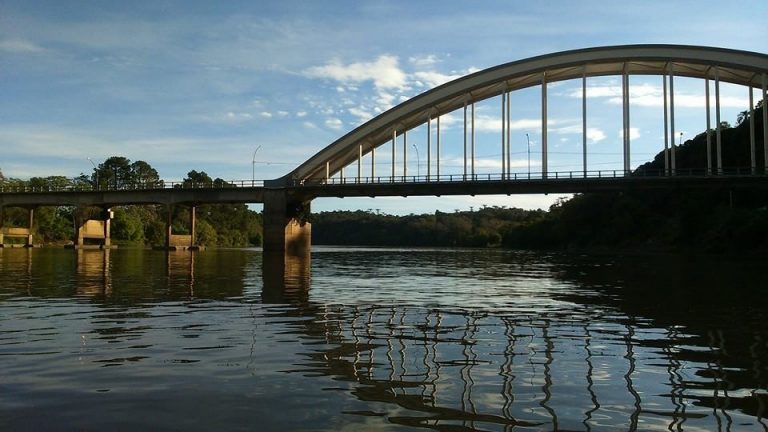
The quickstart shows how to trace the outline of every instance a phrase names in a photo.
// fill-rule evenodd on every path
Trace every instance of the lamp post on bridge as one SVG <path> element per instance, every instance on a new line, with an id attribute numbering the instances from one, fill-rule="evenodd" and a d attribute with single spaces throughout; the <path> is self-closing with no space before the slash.
<path id="1" fill-rule="evenodd" d="M 420 157 L 418 148 L 415 143 L 411 146 L 415 149 L 417 158 L 417 178 L 420 177 Z"/>
<path id="2" fill-rule="evenodd" d="M 256 154 L 262 146 L 260 144 L 255 150 L 253 153 L 252 162 L 252 185 L 250 186 L 255 186 L 255 169 L 256 159 L 255 161 Z"/>
<path id="3" fill-rule="evenodd" d="M 530 134 L 526 133 L 527 142 L 527 146 L 528 168 L 528 175 L 530 178 L 530 171 L 531 173 L 530 166 L 530 140 L 529 135 Z"/>
<path id="4" fill-rule="evenodd" d="M 98 170 L 95 164 L 90 157 L 87 157 L 87 159 L 92 165 L 94 169 L 94 189 L 98 189 Z"/>

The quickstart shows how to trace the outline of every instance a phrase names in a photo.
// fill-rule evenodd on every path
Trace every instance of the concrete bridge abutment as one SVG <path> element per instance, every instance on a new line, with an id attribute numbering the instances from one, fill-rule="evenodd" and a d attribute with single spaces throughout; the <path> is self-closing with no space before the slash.
<path id="1" fill-rule="evenodd" d="M 93 215 L 86 215 L 85 208 L 77 208 L 74 213 L 75 225 L 75 233 L 73 241 L 73 248 L 77 249 L 92 248 L 108 249 L 114 247 L 111 242 L 111 219 L 115 216 L 110 207 L 101 207 L 97 217 L 93 219 Z"/>
<path id="2" fill-rule="evenodd" d="M 296 295 L 309 287 L 310 278 L 311 234 L 311 224 L 309 220 L 311 199 L 291 194 L 284 189 L 269 189 L 264 192 L 263 230 L 263 279 L 265 292 L 275 293 L 277 298 L 292 292 Z"/>
<path id="3" fill-rule="evenodd" d="M 199 250 L 204 249 L 204 246 L 198 245 L 196 241 L 196 205 L 189 205 L 189 219 L 188 223 L 189 229 L 189 234 L 173 234 L 173 205 L 166 205 L 167 212 L 165 244 L 161 246 L 155 246 L 155 249 L 162 249 L 170 251 Z"/>
<path id="4" fill-rule="evenodd" d="M 0 205 L 0 248 L 19 246 L 16 244 L 5 244 L 5 237 L 14 238 L 22 238 L 26 240 L 21 246 L 26 247 L 33 247 L 33 234 L 32 234 L 34 219 L 34 208 L 32 207 L 27 208 L 28 214 L 28 222 L 27 227 L 5 227 L 5 216 L 4 207 Z"/>

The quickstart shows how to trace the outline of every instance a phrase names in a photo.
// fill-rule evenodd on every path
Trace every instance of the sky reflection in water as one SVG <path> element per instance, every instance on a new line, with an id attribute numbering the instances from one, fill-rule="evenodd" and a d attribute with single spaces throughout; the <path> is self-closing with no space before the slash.
<path id="1" fill-rule="evenodd" d="M 0 426 L 6 430 L 31 429 L 188 429 L 337 430 L 425 428 L 440 430 L 628 430 L 766 430 L 768 338 L 760 293 L 759 262 L 661 256 L 637 257 L 556 255 L 477 250 L 314 249 L 310 291 L 263 291 L 259 250 L 212 250 L 194 254 L 122 250 L 105 251 L 0 250 Z"/>

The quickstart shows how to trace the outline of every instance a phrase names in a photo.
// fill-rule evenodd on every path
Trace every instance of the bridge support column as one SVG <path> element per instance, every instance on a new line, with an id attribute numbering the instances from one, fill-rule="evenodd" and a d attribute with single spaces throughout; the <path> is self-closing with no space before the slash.
<path id="1" fill-rule="evenodd" d="M 285 190 L 273 189 L 264 191 L 263 236 L 263 277 L 265 290 L 272 292 L 279 292 L 283 289 L 299 290 L 308 288 L 310 275 L 311 235 L 311 225 L 308 220 L 310 209 L 310 200 L 290 196 Z"/>
<path id="2" fill-rule="evenodd" d="M 75 211 L 75 235 L 73 247 L 76 249 L 81 249 L 91 247 L 105 249 L 112 248 L 111 241 L 111 220 L 114 215 L 110 208 L 106 207 L 101 210 L 98 219 L 90 219 L 83 216 L 80 208 Z M 101 244 L 86 244 L 86 239 L 91 239 L 101 241 Z"/>
<path id="3" fill-rule="evenodd" d="M 2 206 L 0 206 L 0 248 L 6 247 L 5 242 L 5 237 L 23 238 L 25 241 L 22 247 L 34 247 L 32 229 L 34 221 L 34 208 L 28 208 L 28 221 L 27 228 L 11 227 L 4 227 L 4 211 Z M 12 247 L 14 245 L 7 245 Z"/>
<path id="4" fill-rule="evenodd" d="M 189 234 L 174 234 L 172 226 L 173 216 L 173 205 L 167 205 L 167 212 L 166 227 L 165 246 L 155 246 L 154 249 L 160 249 L 172 251 L 182 250 L 203 250 L 204 246 L 196 244 L 196 206 L 192 204 L 189 208 Z"/>

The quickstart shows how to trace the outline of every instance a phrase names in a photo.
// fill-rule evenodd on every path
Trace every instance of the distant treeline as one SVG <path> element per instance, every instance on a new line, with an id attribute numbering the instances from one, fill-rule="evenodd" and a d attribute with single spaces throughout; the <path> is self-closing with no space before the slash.
<path id="1" fill-rule="evenodd" d="M 544 216 L 545 212 L 540 210 L 533 211 L 496 207 L 483 207 L 475 211 L 459 211 L 452 213 L 436 212 L 432 214 L 401 216 L 374 213 L 369 211 L 339 211 L 318 213 L 312 216 L 312 240 L 314 244 L 350 245 L 411 246 L 440 246 L 491 247 L 500 246 L 506 233 L 516 228 L 530 224 Z"/>
<path id="2" fill-rule="evenodd" d="M 145 161 L 132 162 L 124 157 L 114 155 L 95 167 L 91 175 L 82 174 L 72 179 L 62 176 L 36 177 L 26 180 L 4 177 L 0 171 L 0 187 L 26 187 L 38 190 L 58 190 L 69 187 L 104 188 L 130 188 L 139 185 L 143 187 L 162 186 L 158 172 Z M 196 226 L 197 242 L 202 245 L 227 247 L 256 246 L 261 244 L 262 223 L 261 214 L 248 209 L 245 204 L 217 204 L 213 205 L 201 205 L 196 208 Z M 131 244 L 139 246 L 164 244 L 168 208 L 160 205 L 113 206 L 114 216 L 111 226 L 111 237 L 116 243 Z M 33 230 L 36 242 L 48 244 L 66 243 L 74 237 L 74 211 L 86 212 L 80 216 L 92 217 L 100 211 L 96 208 L 78 209 L 67 206 L 41 207 L 35 209 Z M 174 234 L 189 234 L 189 208 L 175 205 L 171 217 Z M 219 178 L 213 179 L 203 171 L 191 170 L 181 184 L 214 185 L 226 185 L 225 181 Z M 26 226 L 28 222 L 27 210 L 11 207 L 4 210 L 4 222 L 6 226 Z"/>

